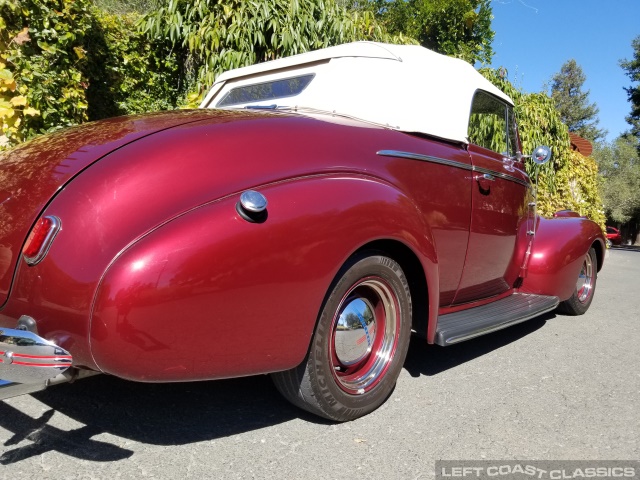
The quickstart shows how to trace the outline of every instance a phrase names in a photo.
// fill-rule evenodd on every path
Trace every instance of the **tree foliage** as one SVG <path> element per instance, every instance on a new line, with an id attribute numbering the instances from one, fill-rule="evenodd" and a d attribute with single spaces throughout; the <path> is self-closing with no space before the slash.
<path id="1" fill-rule="evenodd" d="M 605 209 L 608 217 L 616 223 L 625 223 L 635 218 L 640 220 L 640 155 L 638 151 L 639 139 L 630 135 L 622 135 L 612 143 L 596 144 L 594 151 L 594 156 L 598 163 L 600 174 L 603 180 L 602 190 Z"/>
<path id="2" fill-rule="evenodd" d="M 0 147 L 4 146 L 21 139 L 21 126 L 24 116 L 31 116 L 38 115 L 39 111 L 29 106 L 26 95 L 27 87 L 19 84 L 18 80 L 15 75 L 15 66 L 10 59 L 11 55 L 9 48 L 13 45 L 17 45 L 28 39 L 28 31 L 22 30 L 17 33 L 9 31 L 4 18 L 0 16 L 0 143 Z M 0 9 L 15 7 L 1 4 Z"/>
<path id="3" fill-rule="evenodd" d="M 87 113 L 90 121 L 120 115 L 172 109 L 181 104 L 186 96 L 188 85 L 183 79 L 185 69 L 173 53 L 171 43 L 162 39 L 152 41 L 143 33 L 138 30 L 137 25 L 140 16 L 134 13 L 112 14 L 93 9 L 91 29 L 85 35 L 84 47 L 87 53 L 87 60 L 81 69 L 87 80 L 86 96 L 88 107 Z"/>
<path id="4" fill-rule="evenodd" d="M 165 2 L 162 0 L 93 0 L 93 3 L 96 9 L 110 15 L 125 15 L 134 13 L 139 14 L 144 14 L 157 9 Z"/>
<path id="5" fill-rule="evenodd" d="M 175 108 L 186 104 L 189 92 L 194 105 L 202 91 L 213 83 L 214 76 L 224 70 L 308 50 L 360 39 L 369 39 L 405 43 L 411 41 L 403 37 L 387 35 L 371 11 L 353 12 L 331 0 L 257 0 L 250 2 L 235 0 L 163 1 L 157 0 L 0 0 L 0 150 L 36 135 L 67 126 L 117 115 Z"/>
<path id="6" fill-rule="evenodd" d="M 530 154 L 538 145 L 548 145 L 552 152 L 552 161 L 540 167 L 528 159 L 525 164 L 528 174 L 533 178 L 539 172 L 538 195 L 537 203 L 539 212 L 545 216 L 551 216 L 556 212 L 563 209 L 570 209 L 590 218 L 604 227 L 605 218 L 600 195 L 597 164 L 593 158 L 586 157 L 571 150 L 568 128 L 563 122 L 551 98 L 543 93 L 525 93 L 515 87 L 505 78 L 506 74 L 504 70 L 496 70 L 485 68 L 480 71 L 483 75 L 514 100 L 517 120 L 524 154 Z"/>
<path id="7" fill-rule="evenodd" d="M 375 19 L 373 13 L 367 10 L 351 11 L 332 0 L 265 0 L 248 2 L 237 0 L 174 0 L 144 17 L 142 25 L 151 38 L 169 38 L 177 54 L 191 70 L 190 80 L 195 83 L 198 93 L 213 83 L 216 76 L 226 70 L 356 40 L 373 40 L 397 43 L 408 43 L 412 41 L 400 35 L 389 35 Z"/>
<path id="8" fill-rule="evenodd" d="M 593 142 L 600 140 L 606 136 L 606 131 L 598 128 L 598 114 L 599 110 L 595 103 L 589 103 L 589 90 L 583 92 L 583 87 L 586 77 L 581 68 L 573 58 L 563 64 L 560 71 L 552 77 L 550 86 L 551 96 L 563 122 L 568 126 L 569 130 Z"/>
<path id="9" fill-rule="evenodd" d="M 636 84 L 625 89 L 628 95 L 628 99 L 631 104 L 631 111 L 630 115 L 626 117 L 627 122 L 631 125 L 631 134 L 640 140 L 640 35 L 633 40 L 632 45 L 634 52 L 634 56 L 632 60 L 625 60 L 621 61 L 621 65 L 631 80 Z M 637 149 L 640 153 L 640 142 Z"/>
<path id="10" fill-rule="evenodd" d="M 183 66 L 173 54 L 171 44 L 166 41 L 151 41 L 137 26 L 138 15 L 134 13 L 114 15 L 95 8 L 90 0 L 0 0 L 0 118 L 2 125 L 0 148 L 13 145 L 42 133 L 92 120 L 118 115 L 174 108 L 183 101 L 186 95 L 186 84 L 180 80 Z M 136 5 L 141 8 L 145 2 L 141 0 Z"/>
<path id="11" fill-rule="evenodd" d="M 85 51 L 83 47 L 84 34 L 90 25 L 89 0 L 23 0 L 19 1 L 0 1 L 0 16 L 2 20 L 0 54 L 4 59 L 5 67 L 9 67 L 17 83 L 18 90 L 25 101 L 21 119 L 13 115 L 14 121 L 3 125 L 3 134 L 10 144 L 51 129 L 77 124 L 86 120 L 87 105 L 84 93 L 86 84 L 80 69 L 85 59 Z"/>
<path id="12" fill-rule="evenodd" d="M 368 2 L 350 2 L 352 7 L 361 9 L 365 8 L 364 4 L 369 3 L 369 8 L 373 10 L 386 28 L 392 33 L 405 35 L 416 39 L 423 46 L 443 54 L 463 59 L 473 64 L 477 63 L 490 64 L 493 53 L 491 45 L 494 35 L 491 25 L 492 15 L 491 0 L 372 0 Z"/>

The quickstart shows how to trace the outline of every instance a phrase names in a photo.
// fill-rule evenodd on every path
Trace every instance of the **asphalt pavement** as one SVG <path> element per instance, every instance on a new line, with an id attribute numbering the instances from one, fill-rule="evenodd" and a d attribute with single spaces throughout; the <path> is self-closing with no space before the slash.
<path id="1" fill-rule="evenodd" d="M 130 478 L 205 479 L 397 479 L 434 478 L 435 460 L 640 460 L 640 252 L 613 248 L 598 279 L 596 296 L 588 313 L 578 318 L 549 314 L 502 331 L 449 347 L 428 346 L 418 339 L 412 340 L 408 358 L 392 397 L 377 411 L 359 420 L 343 424 L 328 423 L 298 410 L 282 400 L 266 376 L 212 382 L 156 385 L 126 382 L 103 375 L 0 402 L 0 479 L 126 479 Z"/>

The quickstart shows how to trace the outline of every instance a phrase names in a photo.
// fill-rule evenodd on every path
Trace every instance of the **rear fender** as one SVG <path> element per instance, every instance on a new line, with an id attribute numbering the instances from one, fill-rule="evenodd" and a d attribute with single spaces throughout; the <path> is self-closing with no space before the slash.
<path id="1" fill-rule="evenodd" d="M 101 371 L 137 381 L 165 381 L 211 379 L 264 373 L 292 368 L 304 360 L 324 297 L 339 268 L 354 251 L 373 240 L 392 239 L 406 244 L 422 262 L 428 282 L 433 280 L 437 299 L 437 270 L 432 238 L 411 201 L 394 187 L 370 178 L 355 176 L 323 176 L 294 180 L 256 188 L 268 198 L 268 218 L 262 223 L 249 223 L 236 212 L 237 194 L 197 208 L 162 225 L 128 247 L 112 262 L 100 282 L 93 308 L 90 329 L 91 352 Z"/>
<path id="2" fill-rule="evenodd" d="M 598 271 L 603 265 L 605 242 L 601 228 L 594 222 L 585 218 L 570 216 L 559 216 L 552 219 L 540 218 L 537 227 L 531 255 L 525 279 L 520 290 L 527 293 L 556 296 L 562 301 L 567 300 L 573 294 L 584 257 L 591 247 L 595 245 L 598 256 Z"/>

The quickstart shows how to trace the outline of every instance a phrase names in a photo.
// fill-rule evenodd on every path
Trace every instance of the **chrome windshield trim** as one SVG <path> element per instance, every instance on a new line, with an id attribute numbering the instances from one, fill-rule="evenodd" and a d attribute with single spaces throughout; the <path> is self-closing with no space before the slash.
<path id="1" fill-rule="evenodd" d="M 461 162 L 432 156 L 408 152 L 392 150 L 379 150 L 376 155 L 410 159 L 434 163 L 479 173 L 493 175 L 497 177 L 517 183 L 528 188 L 530 187 L 530 183 L 520 178 L 502 172 L 475 166 Z"/>

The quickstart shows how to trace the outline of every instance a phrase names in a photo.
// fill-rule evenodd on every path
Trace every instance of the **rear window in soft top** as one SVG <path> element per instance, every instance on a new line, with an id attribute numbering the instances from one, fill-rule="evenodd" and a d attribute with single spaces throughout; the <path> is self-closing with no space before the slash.
<path id="1" fill-rule="evenodd" d="M 221 107 L 265 101 L 295 96 L 301 93 L 310 83 L 316 74 L 307 74 L 305 75 L 275 80 L 253 84 L 244 85 L 233 88 L 228 92 L 224 96 L 215 106 Z"/>

